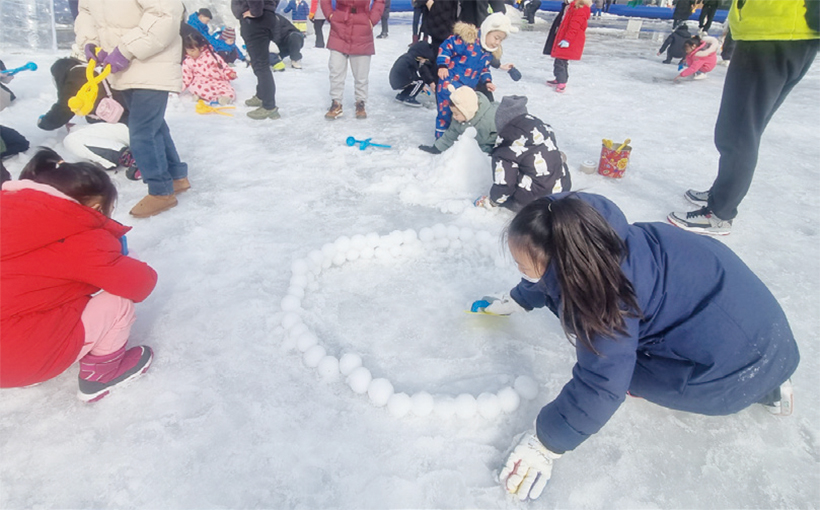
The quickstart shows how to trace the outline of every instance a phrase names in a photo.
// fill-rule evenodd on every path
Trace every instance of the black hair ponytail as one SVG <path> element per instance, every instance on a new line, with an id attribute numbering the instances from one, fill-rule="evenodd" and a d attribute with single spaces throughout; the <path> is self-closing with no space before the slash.
<path id="1" fill-rule="evenodd" d="M 103 214 L 109 216 L 113 210 L 117 195 L 117 191 L 108 175 L 98 164 L 89 162 L 73 163 L 65 163 L 61 157 L 54 151 L 48 148 L 40 148 L 33 158 L 24 167 L 19 178 L 31 180 L 54 188 L 84 205 L 88 205 L 92 202 L 99 201 Z"/>
<path id="2" fill-rule="evenodd" d="M 573 337 L 590 351 L 599 354 L 591 340 L 597 336 L 611 337 L 626 333 L 625 317 L 639 317 L 640 313 L 633 286 L 621 269 L 620 264 L 627 253 L 627 247 L 607 221 L 592 206 L 572 194 L 558 200 L 540 199 L 530 203 L 519 212 L 508 227 L 507 234 L 510 243 L 528 256 L 539 267 L 545 269 L 550 262 L 555 265 L 562 296 L 560 318 L 563 329 L 571 341 Z"/>

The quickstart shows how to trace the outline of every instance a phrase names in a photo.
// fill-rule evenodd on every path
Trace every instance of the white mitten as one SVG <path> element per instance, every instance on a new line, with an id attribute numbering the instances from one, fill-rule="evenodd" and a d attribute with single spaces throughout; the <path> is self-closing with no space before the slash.
<path id="1" fill-rule="evenodd" d="M 561 455 L 550 451 L 542 444 L 534 434 L 529 434 L 524 437 L 509 456 L 507 461 L 499 476 L 499 480 L 510 494 L 516 494 L 521 501 L 538 498 L 541 494 L 551 476 L 553 461 L 561 457 Z"/>
<path id="2" fill-rule="evenodd" d="M 513 299 L 507 294 L 506 294 L 492 301 L 485 309 L 486 312 L 499 315 L 510 315 L 515 312 L 524 311 L 526 310 L 522 307 Z"/>

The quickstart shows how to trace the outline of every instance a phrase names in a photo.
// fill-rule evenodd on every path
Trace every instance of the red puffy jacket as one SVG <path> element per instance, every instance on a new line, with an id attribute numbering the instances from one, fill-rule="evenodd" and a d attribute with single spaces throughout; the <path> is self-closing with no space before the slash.
<path id="1" fill-rule="evenodd" d="M 51 187 L 26 180 L 6 182 L 0 194 L 0 343 L 0 387 L 20 387 L 44 381 L 57 376 L 74 363 L 80 352 L 85 336 L 81 315 L 92 295 L 100 290 L 138 302 L 146 298 L 152 292 L 157 280 L 156 272 L 146 264 L 121 254 L 122 247 L 119 239 L 130 229 L 75 201 Z"/>
<path id="2" fill-rule="evenodd" d="M 580 60 L 583 52 L 585 41 L 585 33 L 590 15 L 590 6 L 591 0 L 574 0 L 567 5 L 562 21 L 557 31 L 551 52 L 551 56 L 557 59 L 574 60 Z M 564 40 L 569 41 L 569 46 L 565 48 L 559 47 L 560 42 Z"/>
<path id="3" fill-rule="evenodd" d="M 321 0 L 322 9 L 330 24 L 330 31 L 327 44 L 328 49 L 337 51 L 347 55 L 375 55 L 375 48 L 373 34 L 373 28 L 380 20 L 384 7 L 384 0 L 373 0 L 372 9 L 370 6 L 371 0 L 336 0 L 336 8 L 332 9 L 332 0 Z"/>

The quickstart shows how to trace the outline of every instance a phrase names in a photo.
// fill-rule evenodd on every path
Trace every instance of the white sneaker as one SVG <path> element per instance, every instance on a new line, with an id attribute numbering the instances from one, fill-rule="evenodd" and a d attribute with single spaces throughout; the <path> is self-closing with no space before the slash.
<path id="1" fill-rule="evenodd" d="M 295 69 L 302 69 L 301 60 L 291 61 L 291 67 Z"/>
<path id="2" fill-rule="evenodd" d="M 707 74 L 705 73 L 697 73 L 693 76 L 693 80 L 702 80 L 707 78 Z"/>
<path id="3" fill-rule="evenodd" d="M 788 416 L 792 414 L 794 403 L 794 394 L 793 387 L 789 379 L 778 388 L 779 399 L 770 404 L 763 404 L 766 409 L 772 414 L 778 416 Z"/>

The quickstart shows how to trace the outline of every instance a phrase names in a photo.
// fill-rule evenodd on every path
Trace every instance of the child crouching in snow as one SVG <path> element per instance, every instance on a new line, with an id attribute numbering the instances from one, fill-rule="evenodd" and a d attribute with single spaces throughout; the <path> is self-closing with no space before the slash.
<path id="1" fill-rule="evenodd" d="M 389 76 L 390 85 L 395 90 L 401 90 L 394 99 L 408 106 L 418 107 L 422 105 L 415 99 L 422 90 L 435 87 L 435 65 L 436 55 L 432 46 L 423 40 L 411 45 L 406 53 L 398 57 L 391 69 Z"/>
<path id="2" fill-rule="evenodd" d="M 450 105 L 453 121 L 442 136 L 436 140 L 433 146 L 420 145 L 419 149 L 432 154 L 439 154 L 451 147 L 466 129 L 471 126 L 475 128 L 477 133 L 475 139 L 482 151 L 491 153 L 496 142 L 497 134 L 495 115 L 499 104 L 491 102 L 484 94 L 477 93 L 469 87 L 464 86 L 456 89 L 450 85 Z"/>
<path id="3" fill-rule="evenodd" d="M 220 56 L 216 55 L 204 37 L 198 33 L 190 33 L 183 41 L 184 48 L 187 55 L 182 65 L 183 79 L 183 89 L 187 89 L 195 96 L 209 102 L 217 101 L 221 104 L 231 104 L 237 96 L 229 80 L 235 80 L 237 76 L 234 70 L 229 67 Z"/>
<path id="4" fill-rule="evenodd" d="M 556 193 L 569 191 L 571 187 L 571 178 L 562 154 L 557 147 L 553 130 L 539 119 L 527 113 L 526 104 L 528 98 L 521 96 L 506 96 L 502 100 L 495 113 L 495 122 L 498 133 L 498 139 L 492 153 L 492 165 L 494 177 L 489 196 L 480 197 L 474 205 L 489 208 L 499 206 L 517 211 L 536 199 Z"/>
<path id="5" fill-rule="evenodd" d="M 705 79 L 707 73 L 714 69 L 717 61 L 717 50 L 720 46 L 720 42 L 715 38 L 710 36 L 706 36 L 701 40 L 698 36 L 694 36 L 689 40 L 684 43 L 684 50 L 686 54 L 686 67 L 679 75 L 675 77 L 674 81 L 678 81 L 678 79 L 693 75 L 693 79 Z"/>
<path id="6" fill-rule="evenodd" d="M 0 387 L 23 387 L 55 378 L 76 361 L 80 363 L 78 399 L 89 402 L 102 398 L 119 385 L 129 382 L 147 371 L 152 361 L 152 350 L 145 346 L 125 348 L 134 319 L 134 303 L 144 300 L 156 286 L 157 274 L 150 266 L 124 254 L 123 236 L 130 229 L 110 219 L 117 196 L 116 189 L 103 169 L 92 163 L 67 164 L 51 149 L 42 149 L 24 168 L 18 181 L 5 182 L 0 193 L 0 213 L 3 219 L 0 229 L 0 285 L 3 305 L 0 317 Z"/>

